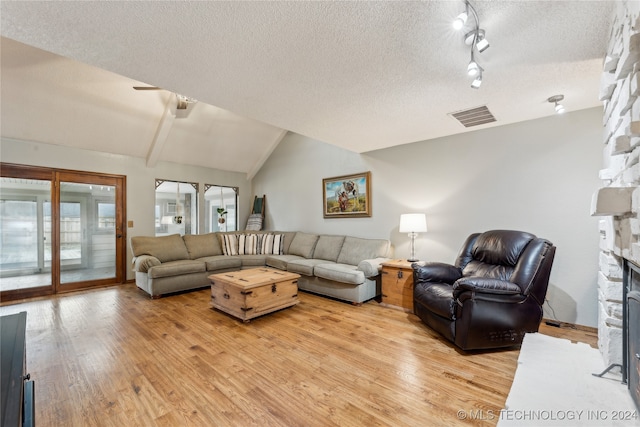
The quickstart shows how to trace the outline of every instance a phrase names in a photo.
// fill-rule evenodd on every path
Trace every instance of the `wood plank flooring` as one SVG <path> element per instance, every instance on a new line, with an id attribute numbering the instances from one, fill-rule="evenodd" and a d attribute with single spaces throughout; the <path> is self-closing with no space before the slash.
<path id="1" fill-rule="evenodd" d="M 36 423 L 40 426 L 408 426 L 495 425 L 498 419 L 460 419 L 457 413 L 499 412 L 503 407 L 515 373 L 518 349 L 464 354 L 429 329 L 416 316 L 368 302 L 360 307 L 301 292 L 300 304 L 244 323 L 209 307 L 209 289 L 152 300 L 132 284 L 114 287 L 31 300 L 0 306 L 0 316 L 27 310 L 27 367 L 36 385 Z M 542 326 L 541 332 L 595 344 L 594 333 Z"/>

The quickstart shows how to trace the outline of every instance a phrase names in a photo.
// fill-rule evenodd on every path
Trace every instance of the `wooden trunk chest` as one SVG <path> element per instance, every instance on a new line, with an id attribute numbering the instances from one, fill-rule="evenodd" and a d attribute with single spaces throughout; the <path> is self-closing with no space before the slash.
<path id="1" fill-rule="evenodd" d="M 295 305 L 299 302 L 297 282 L 300 275 L 284 271 L 268 268 L 256 268 L 210 275 L 211 285 L 211 306 L 215 308 L 247 322 L 251 319 L 271 312 Z"/>
<path id="2" fill-rule="evenodd" d="M 413 312 L 413 270 L 410 262 L 402 260 L 394 260 L 382 264 L 382 303 L 388 306 L 401 308 L 408 312 Z"/>

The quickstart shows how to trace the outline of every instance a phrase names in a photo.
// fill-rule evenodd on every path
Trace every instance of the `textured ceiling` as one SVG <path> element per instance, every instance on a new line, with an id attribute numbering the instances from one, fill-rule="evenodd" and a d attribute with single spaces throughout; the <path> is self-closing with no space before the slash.
<path id="1" fill-rule="evenodd" d="M 462 34 L 452 30 L 451 21 L 463 8 L 462 1 L 294 2 L 58 2 L 4 2 L 0 3 L 2 46 L 2 135 L 68 145 L 97 137 L 109 153 L 109 140 L 118 137 L 133 156 L 148 157 L 171 90 L 200 100 L 186 118 L 176 119 L 163 149 L 154 151 L 163 159 L 253 173 L 288 130 L 357 152 L 362 152 L 469 131 L 447 114 L 486 104 L 498 121 L 479 128 L 502 125 L 554 114 L 547 97 L 561 93 L 568 112 L 602 105 L 598 99 L 599 81 L 615 2 L 603 1 L 473 1 L 491 47 L 476 58 L 485 71 L 482 88 L 473 90 L 466 72 L 470 49 L 462 42 Z M 48 112 L 47 124 L 28 129 L 23 116 Z M 135 92 L 129 88 L 142 82 L 167 89 L 159 92 Z M 206 155 L 196 158 L 184 148 L 190 147 Z M 71 109 L 57 117 L 56 109 Z"/>

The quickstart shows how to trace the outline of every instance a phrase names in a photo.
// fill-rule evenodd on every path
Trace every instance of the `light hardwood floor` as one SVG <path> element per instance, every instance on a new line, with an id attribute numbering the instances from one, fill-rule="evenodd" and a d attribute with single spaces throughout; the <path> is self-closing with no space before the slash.
<path id="1" fill-rule="evenodd" d="M 0 306 L 1 315 L 27 310 L 27 367 L 36 385 L 36 423 L 40 426 L 408 426 L 495 425 L 497 419 L 460 419 L 458 413 L 498 412 L 503 407 L 512 382 L 519 353 L 518 349 L 464 354 L 422 324 L 416 316 L 368 302 L 359 307 L 301 292 L 300 304 L 244 323 L 209 307 L 209 289 L 152 300 L 132 284 L 25 301 Z M 541 332 L 595 345 L 593 332 L 543 327 Z"/>

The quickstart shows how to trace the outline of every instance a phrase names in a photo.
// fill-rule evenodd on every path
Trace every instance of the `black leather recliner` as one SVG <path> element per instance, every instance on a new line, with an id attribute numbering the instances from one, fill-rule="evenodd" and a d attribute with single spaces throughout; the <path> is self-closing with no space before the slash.
<path id="1" fill-rule="evenodd" d="M 467 238 L 456 260 L 455 265 L 435 262 L 413 264 L 414 286 L 414 312 L 425 323 L 464 350 L 486 349 L 520 345 L 526 332 L 537 332 L 543 315 L 542 306 L 545 300 L 549 279 L 556 248 L 551 242 L 526 232 L 506 230 L 495 230 L 473 234 Z"/>

